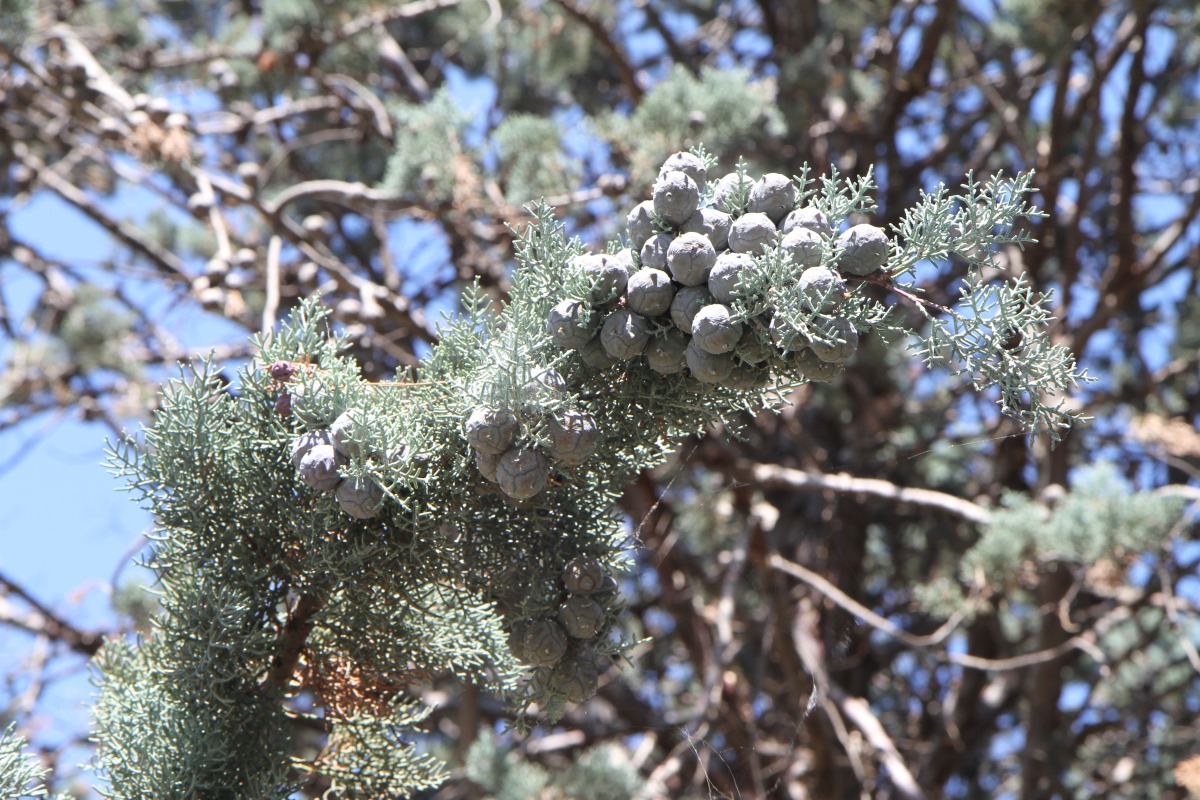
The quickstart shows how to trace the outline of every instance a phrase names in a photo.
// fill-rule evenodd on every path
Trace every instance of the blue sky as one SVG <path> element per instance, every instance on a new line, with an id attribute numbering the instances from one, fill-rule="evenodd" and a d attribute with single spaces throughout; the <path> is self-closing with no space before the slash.
<path id="1" fill-rule="evenodd" d="M 47 603 L 63 604 L 86 583 L 106 583 L 125 553 L 150 523 L 150 516 L 139 508 L 103 466 L 106 442 L 114 434 L 102 424 L 79 422 L 69 416 L 58 418 L 42 415 L 0 436 L 0 570 L 21 582 Z M 95 266 L 115 249 L 112 243 L 98 227 L 58 199 L 45 195 L 10 214 L 10 226 L 18 236 L 42 246 L 44 254 L 77 266 Z M 163 311 L 156 321 L 168 327 L 184 345 L 205 346 L 242 338 L 235 328 L 185 303 Z M 15 270 L 1 272 L 7 298 L 18 318 L 29 307 L 35 288 L 31 280 L 14 279 Z M 120 206 L 120 211 L 136 219 L 157 207 L 132 194 Z M 121 280 L 125 289 L 146 291 L 129 278 Z M 86 602 L 87 613 L 96 613 L 95 602 Z M 8 351 L 6 342 L 0 346 L 0 359 Z M 104 615 L 84 618 L 100 621 Z"/>
<path id="2" fill-rule="evenodd" d="M 0 571 L 22 583 L 43 600 L 67 610 L 69 597 L 86 583 L 107 580 L 116 565 L 117 557 L 147 525 L 150 517 L 115 491 L 119 484 L 101 468 L 107 429 L 100 425 L 43 415 L 0 437 Z M 89 263 L 112 248 L 106 237 L 65 203 L 46 197 L 10 214 L 12 229 L 22 238 L 46 245 L 47 252 L 70 263 Z M 4 271 L 6 295 L 19 314 L 31 303 L 34 285 L 11 279 L 15 270 Z M 95 614 L 95 602 L 84 604 Z"/>

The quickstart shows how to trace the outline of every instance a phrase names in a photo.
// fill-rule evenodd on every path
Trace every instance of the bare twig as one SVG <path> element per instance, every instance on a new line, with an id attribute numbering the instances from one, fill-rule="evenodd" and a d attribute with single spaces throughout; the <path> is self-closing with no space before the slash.
<path id="1" fill-rule="evenodd" d="M 878 719 L 873 715 L 867 702 L 860 697 L 849 697 L 835 684 L 830 684 L 829 688 L 833 699 L 843 713 L 863 734 L 871 746 L 875 749 L 888 772 L 889 778 L 904 797 L 916 799 L 925 797 L 914 777 L 901 756 L 894 742 Z"/>
<path id="2" fill-rule="evenodd" d="M 668 755 L 658 764 L 647 778 L 637 796 L 638 800 L 657 800 L 671 797 L 667 784 L 682 769 L 683 756 L 691 747 L 691 740 L 685 740 L 676 744 Z"/>
<path id="3" fill-rule="evenodd" d="M 1190 500 L 1194 503 L 1200 502 L 1200 487 L 1178 484 L 1170 484 L 1152 490 L 1152 494 L 1163 496 L 1179 496 Z"/>
<path id="4" fill-rule="evenodd" d="M 33 713 L 46 685 L 45 674 L 46 667 L 51 655 L 50 640 L 48 636 L 39 635 L 34 646 L 21 670 L 28 678 L 28 682 L 25 688 L 15 700 L 14 704 L 17 715 L 25 716 Z"/>
<path id="5" fill-rule="evenodd" d="M 265 286 L 266 293 L 262 315 L 262 328 L 264 332 L 272 330 L 275 324 L 280 300 L 280 258 L 282 246 L 282 240 L 280 236 L 272 235 L 268 244 Z"/>
<path id="6" fill-rule="evenodd" d="M 371 217 L 372 230 L 376 238 L 381 244 L 379 250 L 382 278 L 384 285 L 389 291 L 396 292 L 401 288 L 401 282 L 400 275 L 390 246 L 386 219 L 385 215 L 381 209 L 377 209 Z"/>
<path id="7" fill-rule="evenodd" d="M 922 308 L 930 308 L 959 320 L 964 319 L 958 312 L 913 293 L 897 285 L 890 275 L 882 272 L 862 277 L 861 280 L 867 283 L 871 283 L 892 292 Z"/>
<path id="8" fill-rule="evenodd" d="M 415 17 L 434 11 L 459 5 L 462 0 L 418 0 L 398 6 L 391 6 L 385 5 L 379 10 L 358 17 L 343 25 L 337 32 L 336 36 L 339 40 L 347 38 L 390 21 Z"/>
<path id="9" fill-rule="evenodd" d="M 302 198 L 316 198 L 334 201 L 350 207 L 365 205 L 369 206 L 384 205 L 396 208 L 405 208 L 413 204 L 391 193 L 373 189 L 361 183 L 336 180 L 319 179 L 299 183 L 288 187 L 282 191 L 271 200 L 263 203 L 263 209 L 270 216 L 277 216 L 285 206 Z"/>
<path id="10" fill-rule="evenodd" d="M 844 474 L 827 474 L 813 473 L 771 464 L 754 464 L 747 468 L 756 483 L 773 488 L 785 488 L 804 491 L 821 491 L 826 490 L 844 493 L 871 495 L 896 502 L 938 509 L 951 513 L 975 524 L 985 524 L 991 519 L 988 510 L 972 502 L 944 493 L 926 489 L 902 487 L 881 479 L 858 478 Z"/>
<path id="11" fill-rule="evenodd" d="M 259 48 L 241 50 L 221 44 L 210 44 L 202 48 L 182 50 L 176 48 L 162 49 L 123 56 L 120 62 L 123 68 L 135 71 L 154 70 L 172 70 L 219 59 L 237 59 L 252 60 L 260 54 Z"/>
<path id="12" fill-rule="evenodd" d="M 979 670 L 1005 671 L 1021 669 L 1052 661 L 1073 650 L 1088 650 L 1090 655 L 1093 647 L 1081 637 L 1077 636 L 1065 641 L 1054 647 L 1009 658 L 995 659 L 980 657 L 967 654 L 948 653 L 949 660 L 958 665 Z M 1099 661 L 1105 661 L 1101 652 Z"/>
<path id="13" fill-rule="evenodd" d="M 932 634 L 922 636 L 911 634 L 855 600 L 822 576 L 777 554 L 770 554 L 767 559 L 767 564 L 802 581 L 845 610 L 855 615 L 882 632 L 912 647 L 924 648 L 938 645 L 948 638 L 969 611 L 969 606 L 965 606 L 957 611 Z"/>
<path id="14" fill-rule="evenodd" d="M 0 575 L 0 623 L 10 624 L 39 636 L 45 636 L 53 640 L 63 642 L 73 650 L 91 657 L 100 649 L 103 639 L 101 634 L 81 630 L 65 620 L 40 602 L 22 587 L 6 576 Z M 33 610 L 23 613 L 4 598 L 9 594 L 17 596 Z"/>
<path id="15" fill-rule="evenodd" d="M 905 631 L 890 621 L 851 598 L 823 577 L 776 554 L 771 554 L 767 560 L 769 565 L 803 581 L 839 606 L 862 619 L 876 629 L 912 647 L 930 647 L 944 642 L 961 621 L 969 609 L 963 608 L 956 612 L 935 633 L 925 636 L 916 636 Z M 1100 664 L 1108 660 L 1096 644 L 1097 632 L 1111 626 L 1121 611 L 1128 613 L 1128 608 L 1118 607 L 1101 621 L 1085 632 L 1049 649 L 1004 659 L 992 659 L 957 653 L 947 653 L 946 658 L 957 665 L 980 670 L 1000 670 L 1019 669 L 1051 661 L 1073 650 L 1084 651 Z"/>
<path id="16" fill-rule="evenodd" d="M 353 141 L 361 138 L 360 132 L 356 130 L 343 128 L 330 128 L 303 135 L 287 140 L 276 150 L 272 154 L 262 169 L 260 178 L 264 184 L 268 183 L 282 162 L 296 151 L 313 145 L 326 143 L 334 141 Z"/>
<path id="17" fill-rule="evenodd" d="M 558 5 L 571 16 L 588 28 L 597 42 L 610 56 L 630 97 L 636 102 L 641 98 L 644 92 L 638 82 L 632 65 L 622 46 L 611 36 L 609 28 L 597 18 L 580 7 L 572 0 L 554 0 Z"/>
<path id="18" fill-rule="evenodd" d="M 793 616 L 791 632 L 796 652 L 814 682 L 814 696 L 828 719 L 840 743 L 860 784 L 865 783 L 867 779 L 866 765 L 862 758 L 861 747 L 850 735 L 840 710 L 833 701 L 833 684 L 825 667 L 824 658 L 824 649 L 813 631 L 817 624 L 817 611 L 805 597 L 800 603 Z"/>
<path id="19" fill-rule="evenodd" d="M 111 75 L 103 68 L 72 28 L 64 24 L 56 24 L 48 32 L 48 38 L 59 39 L 63 44 L 71 60 L 84 69 L 93 88 L 111 99 L 127 113 L 134 110 L 135 104 L 131 95 L 113 79 Z"/>
<path id="20" fill-rule="evenodd" d="M 1178 641 L 1194 670 L 1200 674 L 1200 654 L 1184 627 L 1178 611 L 1178 606 L 1172 586 L 1173 582 L 1165 567 L 1160 566 L 1158 570 L 1162 586 L 1163 602 L 1168 618 L 1178 634 Z"/>
<path id="21" fill-rule="evenodd" d="M 693 716 L 696 721 L 705 720 L 713 708 L 718 705 L 723 686 L 722 680 L 726 665 L 734 654 L 739 644 L 734 638 L 733 619 L 736 606 L 736 596 L 746 562 L 749 540 L 753 534 L 752 521 L 737 539 L 730 555 L 730 559 L 721 582 L 721 594 L 716 604 L 712 652 L 705 669 L 704 688 L 699 706 Z"/>
<path id="22" fill-rule="evenodd" d="M 246 115 L 225 111 L 218 111 L 197 122 L 196 128 L 199 135 L 218 135 L 235 133 L 245 128 L 271 124 L 291 117 L 315 112 L 336 110 L 344 104 L 343 99 L 330 95 L 319 95 L 290 101 L 274 106 L 257 110 L 252 114 Z"/>
<path id="23" fill-rule="evenodd" d="M 170 276 L 186 282 L 190 281 L 183 262 L 173 253 L 163 248 L 153 241 L 145 238 L 135 227 L 123 221 L 112 218 L 97 206 L 86 193 L 64 178 L 53 168 L 48 167 L 21 147 L 15 147 L 13 151 L 25 166 L 35 171 L 39 181 L 107 230 L 116 238 L 137 252 L 148 258 Z"/>
<path id="24" fill-rule="evenodd" d="M 377 287 L 383 294 L 373 294 L 377 299 L 386 300 L 392 311 L 403 323 L 412 335 L 431 343 L 438 341 L 437 335 L 426 327 L 419 311 L 413 309 L 405 296 L 396 292 L 390 291 L 358 275 L 355 271 L 332 255 L 322 250 L 303 238 L 302 232 L 294 221 L 284 216 L 283 220 L 292 235 L 293 242 L 305 256 L 330 272 L 341 286 L 352 288 L 362 295 L 366 292 L 373 292 Z"/>
<path id="25" fill-rule="evenodd" d="M 217 241 L 216 257 L 228 260 L 232 257 L 233 252 L 227 227 L 217 200 L 213 185 L 207 174 L 201 170 L 195 170 L 194 175 L 204 200 L 209 204 L 209 216 Z"/>
<path id="26" fill-rule="evenodd" d="M 432 91 L 428 83 L 412 63 L 399 43 L 387 31 L 383 26 L 379 25 L 376 29 L 376 37 L 377 45 L 381 59 L 392 66 L 403 78 L 413 96 L 423 102 L 428 100 L 432 95 Z"/>

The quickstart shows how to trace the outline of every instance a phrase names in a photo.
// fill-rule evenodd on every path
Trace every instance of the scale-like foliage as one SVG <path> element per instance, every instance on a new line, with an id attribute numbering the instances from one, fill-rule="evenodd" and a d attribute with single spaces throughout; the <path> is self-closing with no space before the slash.
<path id="1" fill-rule="evenodd" d="M 178 674 L 179 658 L 168 650 L 187 635 L 161 634 L 137 647 L 119 640 L 108 642 L 94 662 L 101 694 L 94 708 L 94 738 L 100 743 L 95 766 L 107 783 L 105 795 L 118 800 L 152 797 L 182 799 L 204 796 L 252 799 L 287 798 L 295 788 L 286 779 L 287 756 L 291 743 L 286 718 L 278 702 L 254 684 L 232 685 L 205 664 L 196 664 L 190 674 Z"/>
<path id="2" fill-rule="evenodd" d="M 482 788 L 492 800 L 525 800 L 548 791 L 556 791 L 577 800 L 620 800 L 634 796 L 641 785 L 641 779 L 625 755 L 612 745 L 602 745 L 585 750 L 568 769 L 553 773 L 535 764 L 519 759 L 492 732 L 484 732 L 471 747 L 466 757 L 465 769 L 467 778 Z"/>
<path id="3" fill-rule="evenodd" d="M 993 514 L 979 541 L 962 556 L 961 572 L 965 581 L 980 573 L 993 582 L 1016 573 L 1022 561 L 1028 559 L 1047 561 L 1059 559 L 1083 565 L 1095 564 L 1102 559 L 1120 558 L 1123 553 L 1153 551 L 1163 546 L 1170 532 L 1177 526 L 1186 503 L 1182 497 L 1144 492 L 1132 492 L 1110 465 L 1101 465 L 1082 474 L 1066 495 L 1050 509 L 1025 495 L 1013 493 L 1006 496 L 1003 508 Z"/>
<path id="4" fill-rule="evenodd" d="M 665 78 L 651 89 L 629 117 L 613 114 L 604 118 L 600 125 L 602 135 L 616 143 L 631 143 L 634 151 L 629 154 L 633 179 L 642 183 L 653 178 L 664 159 L 690 137 L 698 124 L 703 128 L 706 143 L 714 150 L 736 152 L 763 132 L 779 132 L 783 121 L 773 102 L 772 90 L 767 82 L 754 80 L 744 69 L 721 70 L 705 67 L 697 75 L 677 65 Z"/>
<path id="5" fill-rule="evenodd" d="M 319 771 L 331 778 L 332 786 L 325 796 L 333 800 L 375 797 L 403 796 L 415 791 L 440 785 L 448 777 L 441 764 L 429 754 L 417 754 L 412 746 L 400 738 L 427 717 L 428 711 L 407 703 L 397 703 L 383 714 L 373 715 L 362 713 L 341 719 L 335 724 L 329 744 L 318 765 Z"/>
<path id="6" fill-rule="evenodd" d="M 45 797 L 47 793 L 42 781 L 47 770 L 39 766 L 32 756 L 24 752 L 26 741 L 15 732 L 15 726 L 11 724 L 0 733 L 0 797 L 10 798 L 25 797 Z"/>

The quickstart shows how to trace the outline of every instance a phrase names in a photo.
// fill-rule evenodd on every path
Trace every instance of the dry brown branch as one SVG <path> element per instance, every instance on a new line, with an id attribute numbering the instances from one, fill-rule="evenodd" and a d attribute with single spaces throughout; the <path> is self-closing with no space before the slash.
<path id="1" fill-rule="evenodd" d="M 299 597 L 290 610 L 280 638 L 278 652 L 268 678 L 268 683 L 281 691 L 292 682 L 309 636 L 316 622 L 315 617 L 325 603 L 323 598 L 313 594 L 306 594 Z"/>
<path id="2" fill-rule="evenodd" d="M 291 117 L 324 111 L 336 110 L 344 105 L 344 101 L 336 96 L 326 95 L 316 95 L 261 109 L 249 108 L 246 114 L 223 110 L 202 116 L 196 123 L 196 133 L 201 136 L 232 134 L 256 126 L 263 126 L 283 121 Z"/>
<path id="3" fill-rule="evenodd" d="M 925 794 L 920 788 L 893 741 L 877 717 L 873 714 L 867 701 L 858 697 L 848 697 L 834 683 L 830 687 L 834 701 L 841 710 L 844 716 L 856 726 L 879 755 L 882 763 L 887 769 L 890 779 L 905 798 L 924 798 Z"/>
<path id="4" fill-rule="evenodd" d="M 1134 419 L 1130 427 L 1130 435 L 1134 440 L 1147 445 L 1153 445 L 1174 456 L 1182 458 L 1200 458 L 1200 432 L 1187 420 L 1179 417 L 1167 418 L 1153 414 L 1144 414 Z"/>
<path id="5" fill-rule="evenodd" d="M 113 79 L 111 75 L 96 59 L 89 48 L 85 45 L 74 29 L 65 24 L 56 24 L 47 31 L 47 39 L 56 39 L 62 42 L 70 59 L 84 69 L 93 88 L 110 98 L 125 113 L 132 112 L 136 105 L 131 95 Z"/>
<path id="6" fill-rule="evenodd" d="M 1190 637 L 1190 632 L 1185 626 L 1180 616 L 1179 611 L 1181 605 L 1178 601 L 1173 588 L 1174 581 L 1166 569 L 1160 565 L 1158 572 L 1162 589 L 1162 605 L 1165 609 L 1169 620 L 1176 631 L 1178 643 L 1185 653 L 1193 669 L 1200 675 L 1200 655 L 1195 644 Z"/>
<path id="7" fill-rule="evenodd" d="M 587 28 L 599 44 L 612 60 L 617 69 L 627 93 L 635 102 L 641 98 L 644 92 L 638 82 L 631 62 L 622 45 L 613 38 L 608 27 L 594 16 L 581 7 L 573 0 L 555 0 L 556 4 Z"/>
<path id="8" fill-rule="evenodd" d="M 800 602 L 793 615 L 791 631 L 795 649 L 803 665 L 814 681 L 814 697 L 828 719 L 860 785 L 868 781 L 867 769 L 861 746 L 850 734 L 841 711 L 833 698 L 834 686 L 829 677 L 825 662 L 824 647 L 815 632 L 818 624 L 816 607 L 805 599 Z"/>
<path id="9" fill-rule="evenodd" d="M 265 279 L 266 287 L 266 295 L 262 315 L 262 331 L 269 331 L 274 327 L 279 306 L 280 298 L 280 266 L 279 262 L 282 246 L 282 240 L 280 236 L 274 234 L 269 240 L 267 256 L 267 266 Z"/>
<path id="10" fill-rule="evenodd" d="M 98 651 L 103 641 L 102 634 L 84 631 L 76 627 L 52 611 L 9 577 L 0 575 L 0 623 L 10 624 L 35 635 L 62 642 L 75 651 L 90 657 Z M 30 611 L 22 611 L 6 599 L 6 595 L 13 595 L 29 606 Z"/>
<path id="11" fill-rule="evenodd" d="M 26 148 L 18 146 L 13 151 L 25 166 L 34 171 L 40 182 L 108 231 L 117 239 L 144 256 L 161 269 L 169 278 L 185 282 L 189 280 L 184 263 L 175 255 L 144 236 L 138 229 L 126 222 L 113 218 L 91 199 L 87 194 L 57 172 L 55 168 L 46 166 L 35 156 L 29 155 Z"/>

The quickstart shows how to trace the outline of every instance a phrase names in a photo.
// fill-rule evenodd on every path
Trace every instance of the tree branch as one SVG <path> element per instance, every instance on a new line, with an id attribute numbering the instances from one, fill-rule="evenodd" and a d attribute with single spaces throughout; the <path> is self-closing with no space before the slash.
<path id="1" fill-rule="evenodd" d="M 304 198 L 322 199 L 337 202 L 352 208 L 363 204 L 375 206 L 382 205 L 398 208 L 412 207 L 412 203 L 391 193 L 369 188 L 363 183 L 318 179 L 295 184 L 283 190 L 271 200 L 263 203 L 264 212 L 273 217 L 277 216 L 284 207 L 291 203 Z"/>
<path id="2" fill-rule="evenodd" d="M 13 151 L 24 165 L 36 173 L 39 181 L 107 230 L 116 238 L 137 252 L 145 256 L 171 276 L 183 282 L 190 282 L 184 263 L 175 254 L 144 238 L 136 228 L 123 221 L 114 219 L 101 210 L 86 193 L 64 178 L 52 167 L 48 167 L 37 158 L 29 154 L 26 147 L 18 146 Z"/>
<path id="3" fill-rule="evenodd" d="M 6 576 L 0 574 L 0 623 L 10 624 L 34 634 L 65 643 L 73 650 L 90 657 L 99 650 L 103 642 L 103 634 L 81 630 L 65 620 L 40 602 L 22 587 Z M 9 594 L 17 596 L 32 608 L 32 612 L 23 613 L 3 598 Z"/>
<path id="4" fill-rule="evenodd" d="M 841 710 L 842 714 L 856 726 L 879 755 L 882 763 L 887 768 L 889 777 L 903 796 L 914 800 L 925 797 L 911 772 L 906 765 L 893 740 L 888 734 L 877 717 L 872 714 L 869 704 L 863 698 L 847 696 L 835 683 L 828 686 L 831 697 Z"/>
<path id="5" fill-rule="evenodd" d="M 610 56 L 631 98 L 635 103 L 640 100 L 644 93 L 637 81 L 631 62 L 621 46 L 612 38 L 606 25 L 582 9 L 572 0 L 555 0 L 553 1 L 571 16 L 588 28 L 597 42 Z"/>
<path id="6" fill-rule="evenodd" d="M 324 604 L 324 598 L 313 594 L 302 594 L 290 612 L 281 637 L 279 652 L 268 675 L 267 682 L 280 691 L 284 691 L 294 676 L 299 659 L 315 624 L 315 616 Z"/>
<path id="7" fill-rule="evenodd" d="M 969 607 L 965 606 L 957 611 L 933 633 L 925 636 L 911 634 L 884 617 L 858 602 L 820 575 L 777 554 L 767 556 L 768 565 L 802 581 L 845 610 L 862 619 L 876 629 L 912 647 L 923 648 L 939 644 L 947 639 L 969 611 Z"/>
<path id="8" fill-rule="evenodd" d="M 462 0 L 418 0 L 398 6 L 391 7 L 384 5 L 381 9 L 356 18 L 343 25 L 337 32 L 337 40 L 345 39 L 388 22 L 401 19 L 407 19 L 434 11 L 459 5 Z"/>
<path id="9" fill-rule="evenodd" d="M 858 478 L 843 474 L 830 475 L 810 472 L 769 464 L 741 465 L 740 472 L 749 472 L 753 482 L 768 488 L 786 488 L 799 491 L 833 491 L 842 493 L 871 495 L 903 504 L 908 504 L 942 510 L 976 524 L 986 524 L 990 519 L 990 511 L 972 502 L 944 493 L 926 489 L 902 487 L 881 479 Z"/>

